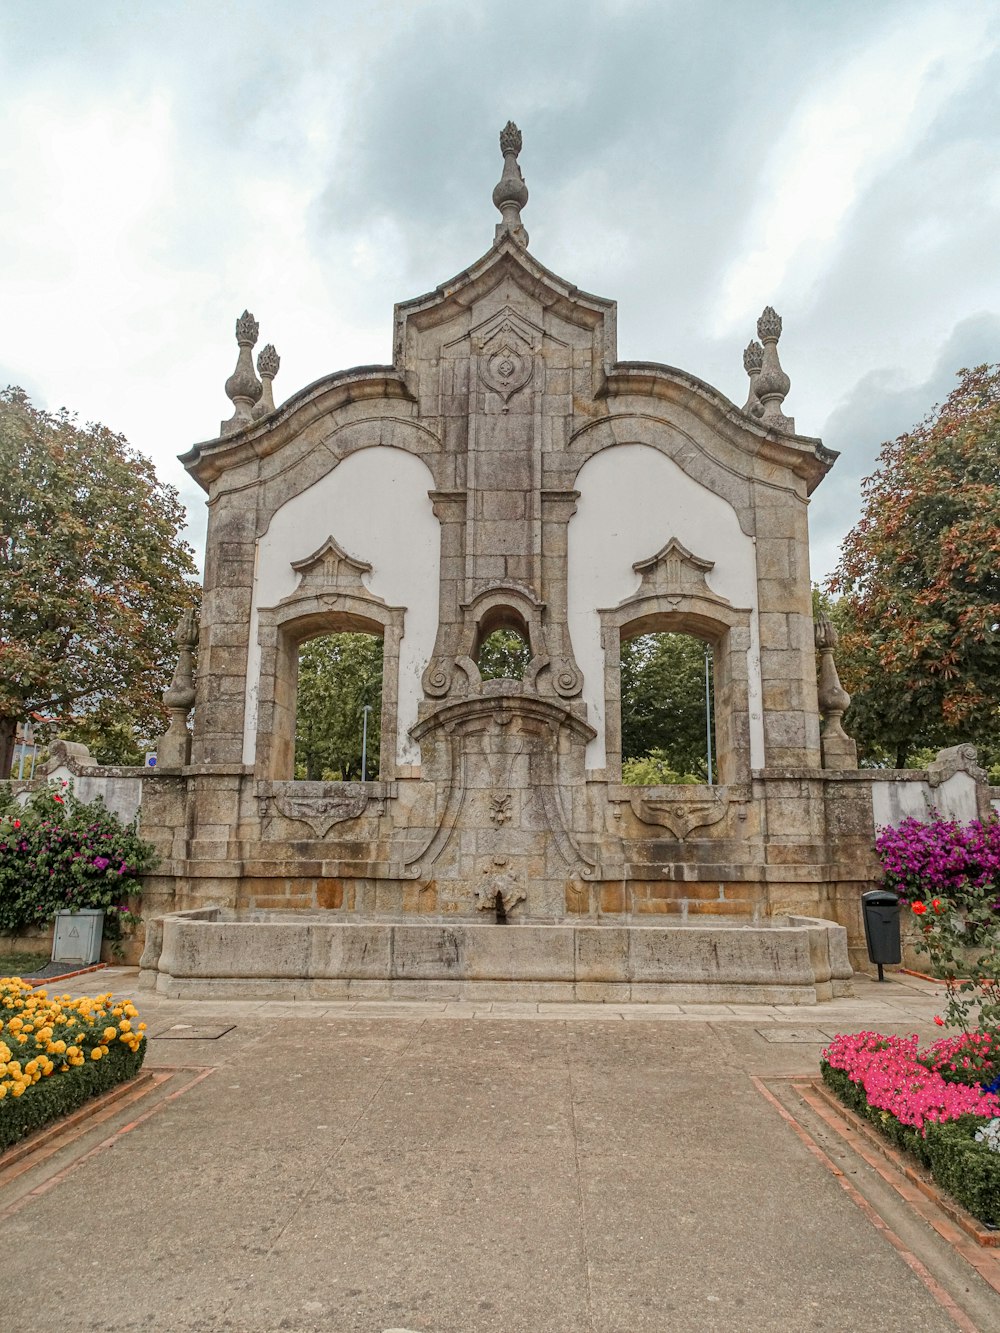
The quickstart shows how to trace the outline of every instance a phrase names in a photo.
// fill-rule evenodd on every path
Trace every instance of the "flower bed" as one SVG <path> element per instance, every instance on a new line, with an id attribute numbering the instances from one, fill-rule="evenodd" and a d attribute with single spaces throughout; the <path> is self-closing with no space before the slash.
<path id="1" fill-rule="evenodd" d="M 990 1148 L 994 1122 L 1000 1121 L 1000 1039 L 986 1032 L 943 1038 L 921 1052 L 916 1036 L 902 1037 L 866 1032 L 836 1037 L 820 1058 L 823 1080 L 847 1106 L 868 1120 L 896 1146 L 912 1153 L 930 1172 L 936 1183 L 983 1223 L 1000 1227 L 1000 1152 Z"/>
<path id="2" fill-rule="evenodd" d="M 146 1052 L 145 1023 L 134 1023 L 138 1013 L 129 1001 L 115 1001 L 110 993 L 93 998 L 49 997 L 44 990 L 34 990 L 18 978 L 0 978 L 0 1152 L 54 1119 L 71 1112 L 90 1098 L 138 1074 Z"/>

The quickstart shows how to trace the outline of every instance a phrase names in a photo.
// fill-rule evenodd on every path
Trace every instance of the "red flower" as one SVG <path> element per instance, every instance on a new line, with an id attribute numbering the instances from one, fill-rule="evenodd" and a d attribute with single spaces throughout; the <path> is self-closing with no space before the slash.
<path id="1" fill-rule="evenodd" d="M 12 822 L 12 826 L 15 828 L 21 828 L 21 821 L 15 818 Z"/>
<path id="2" fill-rule="evenodd" d="M 933 1020 L 935 1024 L 942 1027 L 945 1026 L 945 1022 L 943 1018 L 937 1015 L 935 1015 Z M 954 1070 L 954 1065 L 952 1067 Z"/>
<path id="3" fill-rule="evenodd" d="M 935 913 L 940 913 L 944 910 L 944 906 L 942 902 L 939 898 L 934 898 L 932 901 L 932 907 Z"/>
<path id="4" fill-rule="evenodd" d="M 61 795 L 57 794 L 53 794 L 53 800 L 56 802 L 61 804 L 64 803 L 64 799 Z"/>
<path id="5" fill-rule="evenodd" d="M 927 912 L 926 904 L 921 901 L 915 901 L 912 905 L 912 910 L 915 915 L 922 915 Z"/>

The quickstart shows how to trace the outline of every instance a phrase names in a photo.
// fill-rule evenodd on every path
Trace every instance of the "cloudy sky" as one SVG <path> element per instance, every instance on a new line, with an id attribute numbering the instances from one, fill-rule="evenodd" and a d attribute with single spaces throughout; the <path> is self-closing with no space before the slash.
<path id="1" fill-rule="evenodd" d="M 509 116 L 522 127 L 532 253 L 569 280 L 619 302 L 619 356 L 680 365 L 742 404 L 747 387 L 740 354 L 767 302 L 784 316 L 781 356 L 793 384 L 784 409 L 843 456 L 812 502 L 813 576 L 825 575 L 858 511 L 860 479 L 871 470 L 879 443 L 912 425 L 949 391 L 958 367 L 1000 359 L 1000 0 L 561 0 L 398 0 L 115 2 L 19 4 L 0 4 L 0 383 L 21 383 L 39 405 L 102 421 L 149 454 L 190 506 L 192 542 L 201 547 L 205 506 L 174 457 L 231 413 L 222 385 L 235 364 L 234 317 L 248 305 L 282 356 L 276 399 L 337 368 L 391 359 L 391 306 L 452 276 L 489 248 L 497 215 L 489 199 L 501 165 L 496 135 Z"/>

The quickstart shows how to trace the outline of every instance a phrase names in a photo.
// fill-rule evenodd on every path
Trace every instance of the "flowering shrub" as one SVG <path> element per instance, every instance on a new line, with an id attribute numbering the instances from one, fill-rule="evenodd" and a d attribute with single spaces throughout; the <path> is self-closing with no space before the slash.
<path id="1" fill-rule="evenodd" d="M 883 867 L 883 887 L 897 893 L 904 903 L 940 895 L 963 907 L 970 890 L 992 889 L 1000 884 L 1000 820 L 974 821 L 966 825 L 938 818 L 926 824 L 910 816 L 897 827 L 882 829 L 876 842 L 876 850 Z M 995 905 L 1000 911 L 999 888 L 993 895 Z"/>
<path id="2" fill-rule="evenodd" d="M 44 925 L 60 910 L 90 908 L 105 910 L 105 936 L 113 940 L 137 919 L 131 911 L 132 901 L 140 896 L 139 877 L 154 865 L 154 850 L 105 806 L 100 798 L 88 804 L 78 800 L 69 787 L 59 785 L 37 791 L 23 809 L 9 804 L 0 813 L 0 931 L 18 933 L 32 925 Z"/>
<path id="3" fill-rule="evenodd" d="M 977 1071 L 983 1079 L 995 1072 L 996 1039 L 988 1034 L 967 1034 L 941 1039 L 920 1052 L 916 1036 L 902 1037 L 866 1032 L 836 1037 L 821 1057 L 822 1077 L 843 1102 L 863 1116 L 900 1147 L 913 1153 L 931 1172 L 936 1182 L 990 1227 L 1000 1225 L 1000 1155 L 992 1151 L 989 1136 L 980 1133 L 1000 1118 L 1000 1096 L 975 1078 Z"/>
<path id="4" fill-rule="evenodd" d="M 969 1114 L 987 1117 L 1000 1115 L 1000 1096 L 985 1091 L 979 1083 L 958 1077 L 959 1069 L 971 1075 L 974 1060 L 961 1043 L 969 1040 L 964 1036 L 936 1042 L 923 1054 L 918 1052 L 918 1037 L 885 1036 L 870 1032 L 835 1037 L 822 1057 L 831 1068 L 843 1071 L 851 1081 L 862 1086 L 869 1105 L 889 1112 L 902 1124 L 923 1131 L 927 1122 L 945 1122 Z"/>
<path id="5" fill-rule="evenodd" d="M 969 1032 L 976 1028 L 1000 1029 L 1000 820 L 974 821 L 966 825 L 937 818 L 926 824 L 910 817 L 894 829 L 883 829 L 875 845 L 883 866 L 883 886 L 894 891 L 919 925 L 916 949 L 929 957 L 932 971 L 946 982 L 946 1022 Z"/>
<path id="6" fill-rule="evenodd" d="M 145 1053 L 144 1023 L 136 1023 L 137 1011 L 129 1001 L 115 1001 L 111 993 L 92 998 L 49 997 L 45 990 L 34 990 L 18 978 L 0 978 L 0 1151 L 54 1117 L 68 1112 L 96 1093 L 139 1072 Z"/>

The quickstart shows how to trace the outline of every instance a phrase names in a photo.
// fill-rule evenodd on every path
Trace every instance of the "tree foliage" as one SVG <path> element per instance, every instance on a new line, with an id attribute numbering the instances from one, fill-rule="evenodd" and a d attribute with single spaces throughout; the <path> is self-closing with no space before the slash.
<path id="1" fill-rule="evenodd" d="M 477 664 L 483 679 L 507 679 L 522 680 L 530 658 L 530 650 L 524 639 L 513 630 L 497 629 L 486 637 L 481 646 Z"/>
<path id="2" fill-rule="evenodd" d="M 356 780 L 361 778 L 364 705 L 370 705 L 367 735 L 367 778 L 378 775 L 382 693 L 383 643 L 381 636 L 343 631 L 310 640 L 300 649 L 296 725 L 296 775 L 311 780 Z"/>
<path id="3" fill-rule="evenodd" d="M 680 780 L 704 782 L 707 778 L 705 699 L 705 643 L 688 635 L 656 632 L 629 640 L 621 645 L 621 699 L 623 771 L 626 781 L 661 783 Z"/>
<path id="4" fill-rule="evenodd" d="M 176 653 L 171 635 L 180 611 L 197 600 L 191 549 L 179 536 L 186 517 L 176 491 L 158 480 L 151 461 L 99 423 L 81 427 L 65 408 L 52 415 L 35 408 L 21 388 L 0 391 L 0 776 L 9 772 L 16 723 L 33 711 L 68 718 L 86 718 L 95 728 L 129 726 L 151 736 L 162 730 L 165 719 L 160 698 L 170 679 Z"/>
<path id="5" fill-rule="evenodd" d="M 843 682 L 854 698 L 845 721 L 867 758 L 883 756 L 900 768 L 916 748 L 976 741 L 989 754 L 1000 742 L 1000 389 L 1000 365 L 959 371 L 960 382 L 944 404 L 908 433 L 882 446 L 877 469 L 863 484 L 862 519 L 845 540 L 831 587 L 841 593 L 835 612 L 842 637 L 838 661 Z"/>

